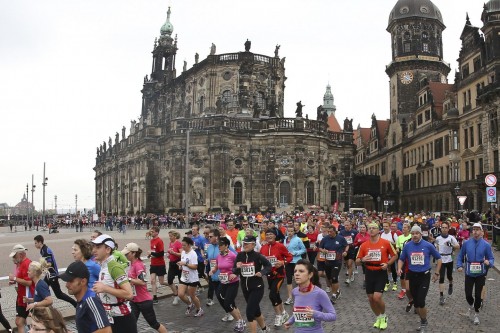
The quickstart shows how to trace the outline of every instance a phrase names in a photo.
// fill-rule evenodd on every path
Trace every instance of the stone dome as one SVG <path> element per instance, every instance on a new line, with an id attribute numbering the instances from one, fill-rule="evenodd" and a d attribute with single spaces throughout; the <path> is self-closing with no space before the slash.
<path id="1" fill-rule="evenodd" d="M 434 5 L 432 1 L 428 0 L 398 0 L 398 1 L 392 10 L 389 16 L 388 25 L 390 26 L 394 21 L 406 18 L 415 17 L 429 19 L 433 19 L 437 20 L 444 26 L 443 18 L 440 11 L 437 6 Z M 498 0 L 493 0 L 490 2 L 498 2 Z"/>
<path id="2" fill-rule="evenodd" d="M 500 11 L 500 0 L 491 0 L 485 4 L 484 9 L 485 11 L 489 12 L 493 12 Z"/>
<path id="3" fill-rule="evenodd" d="M 160 32 L 162 36 L 166 35 L 170 36 L 172 34 L 173 30 L 173 26 L 170 21 L 170 17 L 171 11 L 169 6 L 167 13 L 167 17 L 166 21 L 162 27 L 161 26 Z"/>

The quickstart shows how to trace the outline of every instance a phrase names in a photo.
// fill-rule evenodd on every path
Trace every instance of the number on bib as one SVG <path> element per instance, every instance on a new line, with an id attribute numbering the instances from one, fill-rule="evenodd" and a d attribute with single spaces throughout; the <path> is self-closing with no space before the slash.
<path id="1" fill-rule="evenodd" d="M 424 265 L 424 253 L 422 252 L 413 252 L 412 254 L 411 252 L 410 261 L 411 265 Z"/>
<path id="2" fill-rule="evenodd" d="M 469 265 L 469 272 L 473 274 L 479 274 L 483 273 L 482 264 L 478 262 L 471 262 Z"/>
<path id="3" fill-rule="evenodd" d="M 377 250 L 369 250 L 368 253 L 369 257 L 369 261 L 381 261 L 381 250 L 379 249 L 375 249 Z"/>
<path id="4" fill-rule="evenodd" d="M 326 260 L 332 261 L 336 260 L 336 251 L 328 251 L 326 254 Z"/>
<path id="5" fill-rule="evenodd" d="M 244 277 L 251 277 L 255 276 L 255 266 L 253 262 L 251 263 L 243 263 L 241 267 L 241 275 Z"/>

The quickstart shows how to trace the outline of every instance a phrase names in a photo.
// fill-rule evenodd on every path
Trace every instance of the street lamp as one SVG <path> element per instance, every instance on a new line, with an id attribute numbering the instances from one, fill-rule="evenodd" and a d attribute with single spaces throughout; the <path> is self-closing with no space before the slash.
<path id="1" fill-rule="evenodd" d="M 45 175 L 45 163 L 44 161 L 43 177 L 43 181 L 42 185 L 43 187 L 43 203 L 42 220 L 42 225 L 44 226 L 46 225 L 45 216 L 45 188 L 47 185 L 48 178 Z M 57 201 L 57 195 L 55 198 L 56 198 Z M 56 207 L 56 211 L 57 213 L 57 209 Z"/>
<path id="2" fill-rule="evenodd" d="M 33 207 L 32 210 L 31 219 L 32 225 L 34 222 L 34 194 L 36 186 L 35 184 L 34 186 L 34 176 L 32 173 L 32 186 L 31 190 L 32 196 L 32 203 Z"/>

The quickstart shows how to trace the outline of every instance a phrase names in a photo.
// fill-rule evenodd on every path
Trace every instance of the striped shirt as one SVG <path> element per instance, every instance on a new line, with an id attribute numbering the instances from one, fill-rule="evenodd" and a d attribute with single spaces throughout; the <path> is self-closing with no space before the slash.
<path id="1" fill-rule="evenodd" d="M 76 313 L 76 317 L 75 319 L 78 332 L 94 332 L 105 327 L 110 326 L 106 313 L 102 304 L 99 298 L 95 294 L 92 290 L 87 290 L 81 301 L 77 302 Z"/>

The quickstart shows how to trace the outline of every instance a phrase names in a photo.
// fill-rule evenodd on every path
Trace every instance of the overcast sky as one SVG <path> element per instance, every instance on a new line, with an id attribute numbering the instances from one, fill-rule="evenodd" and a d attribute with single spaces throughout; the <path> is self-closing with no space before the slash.
<path id="1" fill-rule="evenodd" d="M 252 41 L 251 52 L 274 56 L 275 44 L 281 44 L 280 56 L 286 58 L 285 117 L 294 117 L 295 103 L 301 99 L 306 114 L 315 119 L 316 107 L 321 104 L 327 82 L 331 84 L 340 124 L 346 116 L 354 119 L 353 125 L 367 127 L 374 112 L 379 120 L 389 118 L 388 78 L 384 70 L 391 60 L 390 35 L 386 30 L 389 14 L 397 0 L 312 0 L 306 1 L 288 0 L 45 0 L 0 0 L 0 96 L 1 124 L 0 203 L 5 202 L 12 206 L 19 202 L 33 173 L 36 186 L 35 209 L 41 209 L 43 161 L 47 164 L 46 208 L 54 208 L 54 195 L 58 195 L 58 209 L 74 209 L 76 193 L 79 208 L 94 208 L 94 171 L 96 147 L 126 126 L 128 136 L 131 119 L 137 119 L 140 113 L 142 81 L 145 75 L 150 74 L 153 44 L 166 18 L 167 6 L 172 6 L 171 22 L 178 37 L 177 72 L 182 72 L 183 59 L 191 68 L 197 51 L 202 61 L 208 54 L 212 43 L 216 45 L 218 54 L 243 51 L 246 38 Z M 449 79 L 452 84 L 460 45 L 460 36 L 468 11 L 473 25 L 481 26 L 482 0 L 433 0 L 441 11 L 447 28 L 443 34 L 444 58 L 452 68 Z"/>

